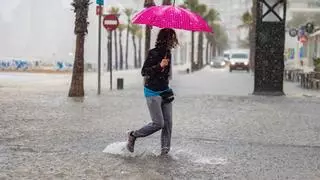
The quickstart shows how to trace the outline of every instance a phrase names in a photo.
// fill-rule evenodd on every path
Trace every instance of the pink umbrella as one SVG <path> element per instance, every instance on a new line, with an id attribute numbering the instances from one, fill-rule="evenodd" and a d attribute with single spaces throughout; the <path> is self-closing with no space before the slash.
<path id="1" fill-rule="evenodd" d="M 162 6 L 154 6 L 145 9 L 140 12 L 134 16 L 132 20 L 133 24 L 142 24 L 159 27 L 160 28 L 170 28 L 187 30 L 192 31 L 208 32 L 212 32 L 211 28 L 208 24 L 201 16 L 186 9 L 170 5 L 166 5 Z"/>

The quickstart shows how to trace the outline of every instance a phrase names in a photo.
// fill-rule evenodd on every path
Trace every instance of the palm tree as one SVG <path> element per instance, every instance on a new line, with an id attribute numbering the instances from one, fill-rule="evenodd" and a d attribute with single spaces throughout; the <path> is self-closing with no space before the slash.
<path id="1" fill-rule="evenodd" d="M 137 62 L 138 68 L 141 68 L 142 64 L 142 53 L 141 55 L 142 51 L 142 45 L 143 31 L 141 26 L 139 26 L 139 29 L 136 35 L 137 35 L 138 39 L 138 64 Z"/>
<path id="2" fill-rule="evenodd" d="M 134 50 L 134 68 L 138 68 L 137 53 L 136 37 L 138 32 L 140 28 L 138 25 L 133 24 L 133 25 L 130 26 L 130 31 L 132 35 L 132 39 Z"/>
<path id="3" fill-rule="evenodd" d="M 206 34 L 207 40 L 207 48 L 210 47 L 208 48 L 210 49 L 206 50 L 208 53 L 208 56 L 215 56 L 218 54 L 222 54 L 224 50 L 228 48 L 229 44 L 228 43 L 228 37 L 226 33 L 226 31 L 220 24 L 216 23 L 215 24 L 213 20 L 209 23 L 212 28 L 213 28 L 214 32 L 214 34 L 212 33 L 208 33 Z M 209 51 L 211 52 L 209 54 L 208 50 Z"/>
<path id="4" fill-rule="evenodd" d="M 252 14 L 248 11 L 244 13 L 241 17 L 242 24 L 237 27 L 239 28 L 245 28 L 250 30 L 252 29 L 253 19 Z"/>
<path id="5" fill-rule="evenodd" d="M 118 26 L 119 34 L 119 38 L 120 54 L 120 67 L 119 65 L 120 70 L 123 70 L 123 62 L 124 64 L 123 57 L 123 52 L 122 37 L 122 33 L 126 28 L 127 26 L 123 24 L 121 24 Z"/>
<path id="6" fill-rule="evenodd" d="M 241 24 L 237 27 L 240 29 L 246 29 L 248 30 L 248 34 L 246 39 L 245 40 L 241 40 L 239 37 L 238 40 L 239 46 L 245 48 L 250 48 L 250 35 L 252 34 L 253 26 L 253 19 L 252 14 L 248 11 L 244 13 L 241 17 L 242 24 Z"/>
<path id="7" fill-rule="evenodd" d="M 198 11 L 197 10 L 197 7 L 199 3 L 198 0 L 185 0 L 184 6 L 182 7 L 185 7 L 189 9 L 194 12 Z M 191 71 L 194 71 L 195 69 L 194 52 L 194 43 L 195 39 L 194 36 L 195 34 L 192 30 L 191 35 Z"/>
<path id="8" fill-rule="evenodd" d="M 128 55 L 129 39 L 130 27 L 131 17 L 133 13 L 133 9 L 129 8 L 126 8 L 125 11 L 124 11 L 127 17 L 127 27 L 126 42 L 125 60 L 125 68 L 128 69 Z"/>
<path id="9" fill-rule="evenodd" d="M 223 52 L 223 51 L 229 47 L 228 40 L 228 34 L 227 36 L 226 31 L 223 26 L 218 25 L 214 25 L 214 29 L 215 28 L 217 29 L 215 38 L 216 46 L 217 50 L 218 50 L 217 52 L 220 56 Z"/>
<path id="10" fill-rule="evenodd" d="M 117 29 L 115 29 L 114 32 L 114 38 L 115 54 L 115 69 L 118 70 L 118 46 L 117 42 L 118 44 L 117 37 Z M 111 14 L 118 15 L 119 13 L 119 8 L 115 7 L 111 7 L 110 12 Z"/>
<path id="11" fill-rule="evenodd" d="M 84 95 L 84 48 L 85 36 L 88 32 L 87 28 L 88 26 L 88 21 L 87 21 L 90 2 L 90 0 L 73 0 L 72 4 L 70 4 L 74 7 L 75 19 L 75 25 L 74 32 L 76 35 L 76 44 L 75 57 L 74 61 L 72 79 L 68 96 L 71 97 L 83 97 Z"/>
<path id="12" fill-rule="evenodd" d="M 151 38 L 151 29 L 152 27 L 147 25 L 145 31 L 145 57 L 147 57 L 148 52 L 150 48 Z M 147 8 L 154 6 L 155 6 L 155 4 L 154 0 L 144 0 L 144 7 Z"/>
<path id="13" fill-rule="evenodd" d="M 213 29 L 214 29 L 214 22 L 218 20 L 220 20 L 219 13 L 214 9 L 209 9 L 209 11 L 205 14 L 204 19 L 210 24 Z M 207 39 L 206 54 L 207 55 L 206 58 L 206 64 L 208 64 L 208 57 L 209 45 L 210 47 L 212 43 L 215 43 L 215 41 L 214 37 L 212 33 L 207 33 L 206 35 Z M 201 51 L 201 59 L 203 62 L 203 54 Z M 201 35 L 201 39 L 203 42 L 202 38 L 203 40 L 203 35 Z M 202 52 L 202 49 L 201 50 Z"/>

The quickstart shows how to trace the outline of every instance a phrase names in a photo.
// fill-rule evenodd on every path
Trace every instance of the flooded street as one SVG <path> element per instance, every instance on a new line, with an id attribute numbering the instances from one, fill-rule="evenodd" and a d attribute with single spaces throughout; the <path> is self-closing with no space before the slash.
<path id="1" fill-rule="evenodd" d="M 149 179 L 250 179 L 297 179 L 320 180 L 320 117 L 318 92 L 302 90 L 294 83 L 285 83 L 285 97 L 267 97 L 251 96 L 253 84 L 253 75 L 245 72 L 235 72 L 231 74 L 225 70 L 206 69 L 191 75 L 175 73 L 172 86 L 177 95 L 174 105 L 172 148 L 168 156 L 160 156 L 160 133 L 156 133 L 149 137 L 137 140 L 134 154 L 130 154 L 125 148 L 126 134 L 128 130 L 139 128 L 150 120 L 142 89 L 142 80 L 138 71 L 116 72 L 115 77 L 124 77 L 125 87 L 123 91 L 108 91 L 108 74 L 104 74 L 102 96 L 96 96 L 96 73 L 87 74 L 85 81 L 86 96 L 84 100 L 67 98 L 70 79 L 70 74 L 58 75 L 39 75 L 19 73 L 0 73 L 0 179 L 130 179 L 134 180 Z"/>

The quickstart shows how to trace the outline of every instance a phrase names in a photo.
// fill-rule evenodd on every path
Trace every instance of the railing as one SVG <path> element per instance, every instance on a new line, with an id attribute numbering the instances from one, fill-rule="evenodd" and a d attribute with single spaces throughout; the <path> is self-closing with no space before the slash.
<path id="1" fill-rule="evenodd" d="M 301 78 L 300 85 L 301 83 L 301 87 L 309 89 L 319 89 L 320 87 L 320 72 L 311 72 L 309 73 L 302 73 L 300 74 Z"/>

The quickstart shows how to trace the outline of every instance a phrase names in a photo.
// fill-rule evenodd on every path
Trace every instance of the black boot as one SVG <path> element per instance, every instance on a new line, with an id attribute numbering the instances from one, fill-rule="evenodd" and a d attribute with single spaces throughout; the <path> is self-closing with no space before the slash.
<path id="1" fill-rule="evenodd" d="M 133 132 L 135 131 L 132 131 L 128 133 L 128 139 L 127 146 L 128 152 L 129 150 L 132 154 L 134 151 L 134 147 L 136 139 L 137 138 L 133 136 Z"/>

